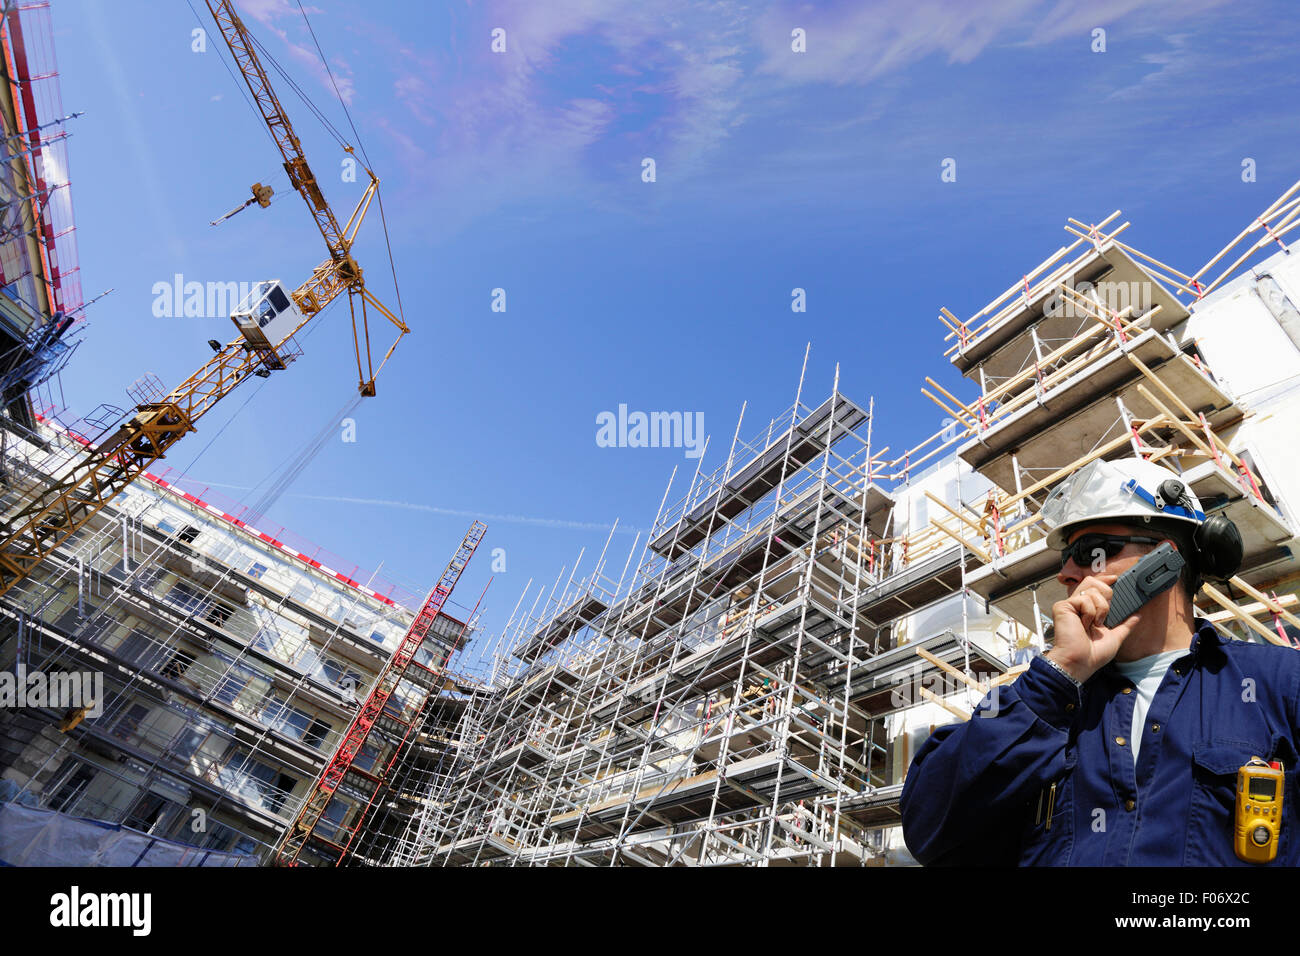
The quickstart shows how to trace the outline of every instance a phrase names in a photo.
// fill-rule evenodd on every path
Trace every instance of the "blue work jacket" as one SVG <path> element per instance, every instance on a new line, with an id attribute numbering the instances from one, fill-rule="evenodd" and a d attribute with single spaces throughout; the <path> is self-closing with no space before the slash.
<path id="1" fill-rule="evenodd" d="M 900 795 L 903 832 L 908 849 L 924 865 L 1248 865 L 1234 853 L 1235 792 L 1238 769 L 1253 757 L 1281 761 L 1286 774 L 1276 866 L 1300 864 L 1300 819 L 1296 785 L 1300 687 L 1300 652 L 1278 646 L 1223 639 L 1210 622 L 1198 619 L 1192 646 L 1167 671 L 1145 717 L 1136 768 L 1131 747 L 1136 689 L 1112 664 L 1102 668 L 1080 689 L 1040 657 L 1013 683 L 992 690 L 969 720 L 937 728 L 916 754 Z"/>

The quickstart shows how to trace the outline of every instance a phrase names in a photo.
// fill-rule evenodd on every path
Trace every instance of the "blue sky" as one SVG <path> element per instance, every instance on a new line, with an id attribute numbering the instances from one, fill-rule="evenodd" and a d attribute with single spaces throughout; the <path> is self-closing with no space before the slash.
<path id="1" fill-rule="evenodd" d="M 471 605 L 491 575 L 489 550 L 505 548 L 506 571 L 493 577 L 484 624 L 500 628 L 530 576 L 548 587 L 585 545 L 587 572 L 615 517 L 624 529 L 648 529 L 672 468 L 694 469 L 682 449 L 598 448 L 595 416 L 615 409 L 701 411 L 713 440 L 705 469 L 721 462 L 744 400 L 748 432 L 792 403 L 805 344 L 812 343 L 806 396 L 813 405 L 828 395 L 837 361 L 844 393 L 863 404 L 876 397 L 876 443 L 901 451 L 938 429 L 941 412 L 919 393 L 926 374 L 967 398 L 973 391 L 944 362 L 939 306 L 969 316 L 1063 243 L 1066 216 L 1096 222 L 1119 207 L 1133 223 L 1125 240 L 1186 272 L 1196 269 L 1296 178 L 1299 26 L 1288 3 L 1230 4 L 1216 0 L 1022 0 L 985 5 L 953 0 L 883 0 L 865 3 L 615 2 L 348 3 L 314 0 L 306 9 L 382 185 L 406 320 L 412 329 L 356 416 L 356 442 L 332 441 L 271 511 L 272 518 L 325 547 L 427 589 L 475 515 L 489 521 L 488 539 L 456 596 Z M 90 310 L 85 343 L 61 378 L 73 417 L 103 402 L 126 405 L 125 387 L 148 371 L 171 387 L 207 358 L 207 338 L 231 339 L 230 319 L 154 317 L 152 286 L 179 273 L 194 281 L 303 280 L 326 251 L 302 201 L 290 190 L 271 142 L 225 67 L 228 54 L 202 3 L 171 2 L 57 0 L 52 8 L 65 108 L 87 112 L 70 126 L 70 170 L 85 294 L 116 290 Z M 302 361 L 227 398 L 166 462 L 245 501 L 349 399 L 356 380 L 344 302 L 313 323 Z M 236 5 L 250 28 L 338 128 L 348 128 L 295 0 L 247 0 Z M 341 180 L 343 152 L 275 73 L 271 75 L 328 199 L 345 218 L 364 185 Z M 395 306 L 380 222 L 373 211 L 354 250 L 377 296 Z M 272 182 L 277 200 L 211 228 L 208 222 L 244 200 L 253 181 Z M 621 568 L 634 534 L 618 533 L 610 564 Z M 807 312 L 790 311 L 792 288 L 806 289 Z M 207 52 L 191 51 L 197 26 L 208 29 Z M 940 181 L 943 159 L 956 159 L 956 182 Z M 1258 181 L 1242 182 L 1241 161 L 1255 159 Z M 792 29 L 806 31 L 806 53 L 791 51 Z M 656 182 L 641 181 L 643 158 L 656 160 Z M 492 312 L 492 289 L 506 290 L 506 312 Z M 506 53 L 491 51 L 493 29 L 505 30 Z M 1092 52 L 1094 28 L 1105 29 L 1106 52 Z"/>

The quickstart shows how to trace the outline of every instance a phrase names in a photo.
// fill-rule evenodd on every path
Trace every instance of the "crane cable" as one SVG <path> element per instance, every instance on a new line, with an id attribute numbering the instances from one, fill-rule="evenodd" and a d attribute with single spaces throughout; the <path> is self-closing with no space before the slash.
<path id="1" fill-rule="evenodd" d="M 263 117 L 252 101 L 244 83 L 237 78 L 218 46 L 217 51 L 218 58 L 225 68 L 248 107 L 257 118 L 257 124 L 268 137 L 273 145 L 278 149 L 278 145 L 270 130 L 266 125 Z M 207 28 L 194 6 L 192 0 L 186 0 L 195 18 L 206 38 Z"/>
<path id="2" fill-rule="evenodd" d="M 332 71 L 324 55 L 301 0 L 297 0 L 303 18 L 342 108 L 364 159 L 368 170 L 373 170 L 373 165 L 345 102 L 340 93 Z M 404 313 L 387 224 L 383 204 L 382 193 L 376 186 L 376 193 L 390 266 L 398 308 L 399 316 L 405 326 Z"/>
<path id="3" fill-rule="evenodd" d="M 367 166 L 373 168 L 372 164 L 345 102 L 342 97 L 332 71 L 325 56 L 300 0 L 297 1 L 299 8 L 325 70 L 350 126 Z"/>
<path id="4" fill-rule="evenodd" d="M 328 134 L 341 146 L 346 150 L 349 145 L 340 132 L 304 90 L 257 37 L 249 33 L 249 39 L 264 59 L 268 61 L 278 74 L 300 99 L 304 105 L 317 119 Z M 264 124 L 265 117 L 261 117 Z"/>
<path id="5" fill-rule="evenodd" d="M 253 515 L 264 517 L 269 509 L 276 503 L 307 467 L 321 452 L 329 440 L 337 434 L 338 426 L 354 412 L 363 400 L 361 394 L 353 394 L 337 413 L 327 419 L 321 429 L 313 437 L 274 472 L 269 477 L 267 490 L 248 506 Z"/>

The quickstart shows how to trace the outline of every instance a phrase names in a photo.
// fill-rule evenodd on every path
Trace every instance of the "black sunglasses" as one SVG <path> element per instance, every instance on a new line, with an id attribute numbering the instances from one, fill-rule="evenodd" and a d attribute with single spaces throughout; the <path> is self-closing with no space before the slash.
<path id="1" fill-rule="evenodd" d="M 1128 542 L 1137 543 L 1157 544 L 1165 539 L 1146 536 L 1135 536 L 1100 534 L 1085 534 L 1064 548 L 1061 553 L 1061 565 L 1063 569 L 1072 556 L 1079 567 L 1088 567 L 1096 559 L 1098 550 L 1102 551 L 1106 560 L 1118 556 Z"/>

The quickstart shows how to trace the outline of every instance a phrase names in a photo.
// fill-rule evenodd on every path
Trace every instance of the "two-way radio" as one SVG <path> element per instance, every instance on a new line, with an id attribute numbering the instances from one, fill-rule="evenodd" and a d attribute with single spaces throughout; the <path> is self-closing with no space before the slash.
<path id="1" fill-rule="evenodd" d="M 1152 599 L 1172 587 L 1177 581 L 1185 564 L 1183 557 L 1169 542 L 1165 542 L 1141 559 L 1132 567 L 1119 576 L 1113 585 L 1108 614 L 1104 623 L 1107 628 L 1116 627 Z"/>

